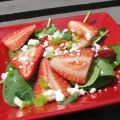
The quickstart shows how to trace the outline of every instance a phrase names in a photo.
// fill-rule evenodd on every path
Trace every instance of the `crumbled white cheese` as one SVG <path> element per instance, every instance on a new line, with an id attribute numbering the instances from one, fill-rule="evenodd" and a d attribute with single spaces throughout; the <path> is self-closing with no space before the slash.
<path id="1" fill-rule="evenodd" d="M 28 41 L 28 45 L 32 45 L 35 46 L 39 44 L 40 43 L 39 40 L 35 39 L 31 39 Z"/>
<path id="2" fill-rule="evenodd" d="M 85 36 L 87 40 L 91 40 L 93 36 L 92 35 L 90 32 L 86 32 Z"/>
<path id="3" fill-rule="evenodd" d="M 64 28 L 63 33 L 68 32 L 68 29 L 65 29 Z"/>
<path id="4" fill-rule="evenodd" d="M 80 47 L 80 45 L 78 44 L 74 44 L 73 42 L 72 47 L 70 50 L 70 52 L 77 51 Z"/>
<path id="5" fill-rule="evenodd" d="M 35 53 L 31 53 L 30 56 L 33 56 L 31 57 L 35 56 Z"/>
<path id="6" fill-rule="evenodd" d="M 52 35 L 48 35 L 48 40 L 52 40 L 52 38 L 53 40 Z"/>
<path id="7" fill-rule="evenodd" d="M 43 47 L 47 47 L 48 45 L 48 41 L 46 41 L 43 43 Z"/>
<path id="8" fill-rule="evenodd" d="M 97 51 L 101 49 L 101 46 L 99 44 L 95 43 L 93 44 L 93 48 L 94 46 Z"/>
<path id="9" fill-rule="evenodd" d="M 22 69 L 24 67 L 20 65 L 19 68 Z"/>
<path id="10" fill-rule="evenodd" d="M 53 101 L 54 100 L 59 101 L 63 101 L 65 98 L 64 94 L 60 91 L 62 90 L 54 90 L 50 89 L 46 91 L 45 90 L 44 94 L 48 99 L 48 101 Z"/>
<path id="11" fill-rule="evenodd" d="M 71 58 L 73 55 L 73 53 L 70 53 Z"/>
<path id="12" fill-rule="evenodd" d="M 71 95 L 76 94 L 80 95 L 78 96 L 85 95 L 86 91 L 83 89 L 79 89 L 79 85 L 77 83 L 74 88 L 68 88 L 67 90 Z"/>
<path id="13" fill-rule="evenodd" d="M 14 103 L 19 107 L 22 108 L 23 106 L 23 102 L 20 98 L 16 96 L 14 99 Z"/>
<path id="14" fill-rule="evenodd" d="M 4 73 L 3 72 L 1 76 L 2 80 L 5 80 L 8 74 L 8 72 Z"/>
<path id="15" fill-rule="evenodd" d="M 22 64 L 27 65 L 30 63 L 29 58 L 30 57 L 25 56 L 24 57 L 20 57 L 19 56 L 18 61 L 20 61 Z"/>
<path id="16" fill-rule="evenodd" d="M 47 57 L 50 53 L 54 53 L 55 49 L 52 47 L 46 47 L 44 52 L 43 57 Z"/>
<path id="17" fill-rule="evenodd" d="M 98 56 L 98 52 L 101 48 L 101 46 L 99 44 L 95 43 L 94 42 L 92 49 L 94 52 L 95 50 L 95 55 L 93 56 L 97 57 Z"/>
<path id="18" fill-rule="evenodd" d="M 91 88 L 90 91 L 90 93 L 95 93 L 96 92 L 96 88 Z"/>
<path id="19" fill-rule="evenodd" d="M 74 32 L 76 31 L 72 29 L 71 32 L 75 33 Z"/>
<path id="20" fill-rule="evenodd" d="M 54 90 L 51 89 L 46 91 L 45 90 L 44 94 L 48 99 L 48 101 L 52 101 L 55 100 L 55 94 Z"/>
<path id="21" fill-rule="evenodd" d="M 62 52 L 58 47 L 54 52 L 55 52 L 55 55 L 62 55 L 63 54 L 63 50 Z"/>
<path id="22" fill-rule="evenodd" d="M 54 39 L 58 38 L 62 38 L 62 35 L 58 29 L 52 36 Z"/>
<path id="23" fill-rule="evenodd" d="M 66 50 L 64 50 L 63 53 L 64 54 L 68 53 L 68 51 Z"/>
<path id="24" fill-rule="evenodd" d="M 17 57 L 14 57 L 13 60 L 17 60 Z"/>
<path id="25" fill-rule="evenodd" d="M 59 101 L 63 101 L 65 98 L 65 97 L 61 90 L 57 90 L 56 92 L 55 90 L 55 100 L 59 102 Z"/>
<path id="26" fill-rule="evenodd" d="M 28 51 L 28 46 L 26 45 L 24 45 L 21 49 L 24 53 L 27 49 Z"/>
<path id="27" fill-rule="evenodd" d="M 62 47 L 66 44 L 62 43 L 58 46 Z"/>

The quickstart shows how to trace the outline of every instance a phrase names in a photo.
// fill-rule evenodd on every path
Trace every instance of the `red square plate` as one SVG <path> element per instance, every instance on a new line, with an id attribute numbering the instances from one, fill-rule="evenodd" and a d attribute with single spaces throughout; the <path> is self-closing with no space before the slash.
<path id="1" fill-rule="evenodd" d="M 117 79 L 113 84 L 108 86 L 107 88 L 102 90 L 102 92 L 98 92 L 93 94 L 89 94 L 82 97 L 80 97 L 78 101 L 67 105 L 60 105 L 53 102 L 43 107 L 37 107 L 39 108 L 31 107 L 21 111 L 17 108 L 14 108 L 9 106 L 3 101 L 2 94 L 2 85 L 0 85 L 0 117 L 2 120 L 5 119 L 18 119 L 20 118 L 25 120 L 28 119 L 43 118 L 47 118 L 53 116 L 61 115 L 63 114 L 67 114 L 72 112 L 81 111 L 102 106 L 120 102 L 120 79 Z M 89 18 L 89 23 L 93 23 L 97 28 L 104 26 L 109 29 L 109 34 L 105 39 L 103 42 L 103 44 L 107 44 L 108 45 L 116 43 L 120 43 L 120 36 L 119 38 L 120 31 L 119 27 L 117 24 L 108 14 L 104 13 L 93 13 Z M 8 54 L 7 56 L 8 51 L 6 47 L 3 45 L 1 39 L 8 33 L 12 31 L 16 30 L 29 24 L 34 24 L 32 23 L 27 23 L 23 24 L 15 25 L 10 26 L 0 27 L 0 74 L 5 71 L 6 61 L 8 61 Z M 67 27 L 67 23 L 71 20 L 83 21 L 84 15 L 79 15 L 81 16 L 74 16 L 62 18 L 58 18 L 53 20 L 53 22 L 58 28 L 63 29 Z M 34 22 L 37 26 L 37 28 L 43 28 L 47 23 L 47 21 L 37 21 L 39 22 Z"/>

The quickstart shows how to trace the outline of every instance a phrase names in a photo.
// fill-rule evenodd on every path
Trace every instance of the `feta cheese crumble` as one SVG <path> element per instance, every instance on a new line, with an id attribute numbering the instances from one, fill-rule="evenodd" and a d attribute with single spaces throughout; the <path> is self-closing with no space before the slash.
<path id="1" fill-rule="evenodd" d="M 48 45 L 48 41 L 45 41 L 42 46 L 45 47 L 49 46 Z"/>
<path id="2" fill-rule="evenodd" d="M 24 53 L 27 49 L 28 51 L 28 46 L 26 45 L 24 45 L 21 49 Z"/>
<path id="3" fill-rule="evenodd" d="M 31 39 L 28 41 L 28 45 L 30 45 L 35 46 L 39 44 L 39 40 L 35 39 Z"/>
<path id="4" fill-rule="evenodd" d="M 19 57 L 18 60 L 19 61 L 23 64 L 26 65 L 30 63 L 29 59 L 30 58 L 25 56 L 23 57 Z"/>
<path id="5" fill-rule="evenodd" d="M 89 92 L 91 93 L 95 93 L 96 92 L 96 88 L 91 88 Z"/>
<path id="6" fill-rule="evenodd" d="M 62 101 L 66 98 L 65 97 L 61 90 L 53 90 L 51 89 L 46 91 L 45 90 L 44 94 L 48 99 L 48 101 L 53 101 L 54 100 L 58 101 Z"/>
<path id="7" fill-rule="evenodd" d="M 55 100 L 55 95 L 54 90 L 51 89 L 46 91 L 45 90 L 44 94 L 48 99 L 48 101 L 52 101 Z"/>
<path id="8" fill-rule="evenodd" d="M 16 96 L 14 99 L 14 102 L 18 107 L 23 108 L 23 102 L 20 98 Z"/>
<path id="9" fill-rule="evenodd" d="M 50 53 L 54 53 L 55 49 L 52 47 L 46 47 L 44 52 L 43 57 L 47 57 Z"/>
<path id="10" fill-rule="evenodd" d="M 86 91 L 83 89 L 79 89 L 79 85 L 77 83 L 74 88 L 68 88 L 67 91 L 71 94 L 69 95 L 78 94 L 79 96 L 84 95 L 85 95 Z"/>
<path id="11" fill-rule="evenodd" d="M 90 32 L 86 32 L 85 36 L 87 40 L 91 40 L 93 36 L 92 35 Z"/>
<path id="12" fill-rule="evenodd" d="M 65 97 L 61 90 L 57 90 L 56 92 L 55 90 L 55 99 L 57 102 L 62 101 L 66 98 Z"/>
<path id="13" fill-rule="evenodd" d="M 1 76 L 2 80 L 5 80 L 8 74 L 8 72 L 4 73 L 3 72 Z"/>

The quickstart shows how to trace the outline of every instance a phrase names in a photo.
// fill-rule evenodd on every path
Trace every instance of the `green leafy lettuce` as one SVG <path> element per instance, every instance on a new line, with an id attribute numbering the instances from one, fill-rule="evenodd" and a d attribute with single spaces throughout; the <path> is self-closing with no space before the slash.
<path id="1" fill-rule="evenodd" d="M 11 106 L 16 106 L 14 102 L 14 98 L 17 96 L 18 97 L 23 101 L 27 101 L 31 103 L 32 105 L 33 99 L 33 88 L 26 82 L 28 81 L 25 81 L 22 77 L 17 71 L 17 70 L 14 69 L 14 70 L 8 72 L 7 78 L 5 80 L 3 90 L 3 97 L 7 104 L 9 104 Z"/>
<path id="2" fill-rule="evenodd" d="M 115 58 L 110 59 L 111 63 L 113 66 L 115 68 L 120 65 L 120 44 L 114 44 L 106 47 L 113 49 L 114 49 L 116 55 Z"/>

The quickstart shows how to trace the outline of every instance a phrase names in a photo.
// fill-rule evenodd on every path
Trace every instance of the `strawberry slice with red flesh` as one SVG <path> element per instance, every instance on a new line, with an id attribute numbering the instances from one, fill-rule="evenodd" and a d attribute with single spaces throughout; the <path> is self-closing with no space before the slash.
<path id="1" fill-rule="evenodd" d="M 47 79 L 48 73 L 47 61 L 48 60 L 43 58 L 40 63 L 40 64 L 38 72 L 39 70 L 38 75 L 36 82 L 34 86 L 34 96 L 43 95 L 43 93 L 47 90 L 44 88 L 42 88 L 39 82 L 39 81 L 41 78 L 44 79 L 48 84 L 48 77 Z"/>
<path id="2" fill-rule="evenodd" d="M 94 28 L 94 26 L 87 23 L 83 23 L 78 21 L 70 21 L 68 24 L 68 29 L 75 34 L 81 37 L 85 36 L 83 37 L 85 37 L 88 32 L 92 37 L 95 37 L 96 36 L 98 31 L 97 30 L 95 26 Z"/>
<path id="3" fill-rule="evenodd" d="M 27 80 L 31 78 L 34 73 L 36 68 L 37 68 L 37 66 L 39 63 L 42 57 L 43 53 L 43 47 L 40 45 L 33 47 L 24 52 L 22 52 L 19 54 L 18 54 L 11 58 L 11 61 L 14 66 L 22 76 L 25 80 Z"/>
<path id="4" fill-rule="evenodd" d="M 114 49 L 102 49 L 104 50 L 99 50 L 98 53 L 98 57 L 104 58 L 108 58 L 113 57 L 115 56 L 115 52 Z"/>
<path id="5" fill-rule="evenodd" d="M 13 51 L 16 51 L 20 49 L 28 39 L 32 33 L 33 33 L 36 28 L 36 25 L 34 24 L 32 25 L 30 25 L 28 26 L 15 31 L 9 34 L 5 37 L 3 38 L 3 42 L 7 47 Z"/>
<path id="6" fill-rule="evenodd" d="M 59 75 L 50 67 L 50 63 L 48 62 L 50 62 L 47 58 L 43 58 L 41 61 L 39 71 L 38 77 L 39 79 L 42 78 L 47 82 L 49 83 L 49 87 L 54 90 L 59 90 L 59 88 L 66 97 L 70 95 L 69 94 L 67 91 L 67 88 L 70 88 L 71 87 L 69 83 L 63 78 Z M 39 86 L 39 90 L 38 88 L 35 88 L 36 91 L 34 92 L 36 96 L 37 92 L 38 93 L 42 94 L 41 93 L 45 91 L 43 90 L 42 90 Z M 38 83 L 36 83 L 36 86 L 34 87 L 36 87 Z"/>
<path id="7" fill-rule="evenodd" d="M 57 73 L 66 79 L 70 81 L 72 81 L 79 84 L 85 84 L 85 82 L 86 82 L 89 69 L 92 62 L 94 53 L 89 49 L 81 49 L 80 53 L 79 54 L 76 52 L 70 53 L 55 57 L 51 60 L 50 65 Z"/>

